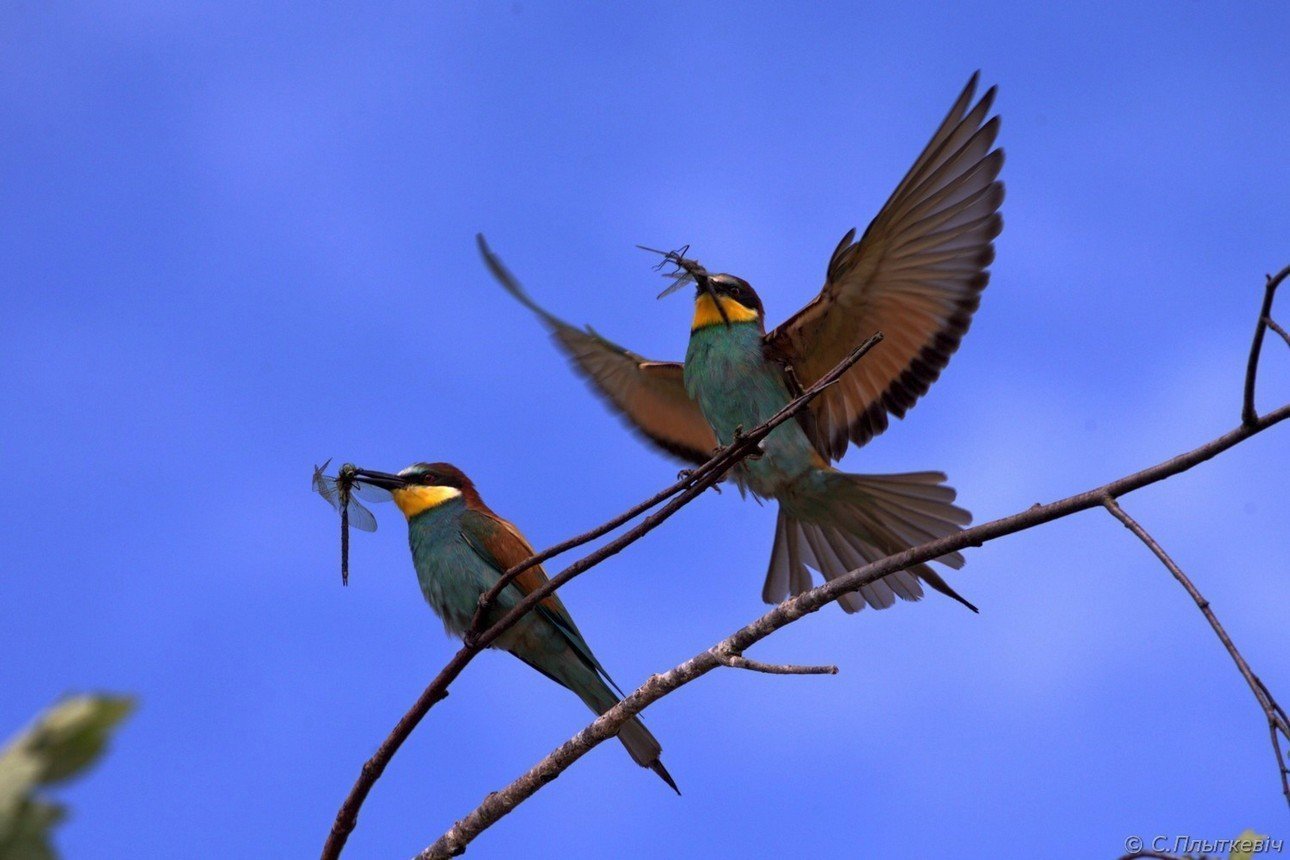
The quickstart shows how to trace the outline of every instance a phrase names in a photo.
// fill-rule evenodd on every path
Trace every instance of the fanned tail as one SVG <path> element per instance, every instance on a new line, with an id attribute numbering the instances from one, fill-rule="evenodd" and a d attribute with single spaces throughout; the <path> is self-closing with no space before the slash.
<path id="1" fill-rule="evenodd" d="M 969 512 L 952 504 L 956 491 L 944 484 L 946 476 L 938 471 L 879 475 L 861 475 L 818 469 L 805 479 L 800 493 L 781 498 L 774 545 L 762 596 L 767 603 L 776 603 L 813 587 L 809 567 L 821 572 L 827 581 L 909 547 L 959 531 L 972 520 Z M 897 597 L 914 602 L 924 595 L 920 580 L 977 612 L 977 608 L 956 592 L 928 565 L 920 564 L 889 575 L 842 596 L 838 601 L 846 612 L 854 613 L 868 605 L 880 610 L 894 605 Z M 955 569 L 963 567 L 964 558 L 957 551 L 935 559 Z"/>

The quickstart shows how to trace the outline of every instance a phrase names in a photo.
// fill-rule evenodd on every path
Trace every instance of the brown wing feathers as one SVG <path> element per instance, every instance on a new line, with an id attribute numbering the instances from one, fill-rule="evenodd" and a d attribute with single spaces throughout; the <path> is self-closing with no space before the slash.
<path id="1" fill-rule="evenodd" d="M 889 412 L 901 418 L 937 378 L 967 330 L 988 279 L 987 268 L 994 258 L 993 240 L 1003 227 L 998 210 L 1003 198 L 1003 186 L 997 179 L 1003 160 L 1003 151 L 993 148 L 999 126 L 998 117 L 986 119 L 993 101 L 993 87 L 969 110 L 977 76 L 973 77 L 927 146 L 857 243 L 854 229 L 843 238 L 831 258 L 824 288 L 812 302 L 767 336 L 773 352 L 787 356 L 803 386 L 813 383 L 874 330 L 883 330 L 886 341 L 815 403 L 814 409 L 821 447 L 834 459 L 841 457 L 851 440 L 860 445 L 887 428 Z"/>
<path id="2" fill-rule="evenodd" d="M 989 116 L 995 91 L 992 87 L 973 105 L 977 76 L 973 76 L 934 135 L 858 242 L 853 229 L 844 236 L 831 257 L 823 290 L 805 307 L 766 336 L 767 355 L 792 368 L 791 384 L 812 385 L 874 331 L 882 330 L 886 341 L 814 402 L 802 424 L 818 450 L 830 459 L 840 459 L 850 442 L 862 445 L 887 427 L 890 413 L 901 418 L 936 380 L 967 331 L 989 277 L 987 269 L 994 257 L 993 239 L 1000 233 L 1003 186 L 998 180 L 1004 152 L 994 147 L 1000 119 Z M 667 452 L 691 462 L 704 463 L 716 446 L 715 436 L 684 388 L 680 363 L 648 361 L 589 330 L 573 327 L 536 305 L 479 236 L 479 247 L 489 268 L 505 289 L 541 317 L 576 368 L 632 428 Z"/>
<path id="3" fill-rule="evenodd" d="M 532 557 L 535 553 L 530 543 L 513 524 L 499 516 L 488 507 L 474 490 L 472 485 L 466 498 L 468 508 L 480 517 L 470 537 L 483 544 L 482 548 L 492 557 L 500 572 L 504 572 Z M 541 565 L 536 565 L 519 574 L 513 582 L 521 593 L 526 595 L 549 581 Z M 538 604 L 559 618 L 573 632 L 577 633 L 577 627 L 557 594 L 553 593 Z"/>
<path id="4" fill-rule="evenodd" d="M 580 374 L 593 383 L 592 388 L 624 419 L 628 426 L 665 451 L 683 460 L 699 464 L 707 461 L 717 446 L 715 437 L 695 402 L 690 399 L 684 388 L 682 364 L 675 362 L 650 361 L 605 339 L 590 329 L 579 329 L 554 316 L 533 302 L 480 236 L 478 244 L 490 271 L 506 290 L 541 318 Z"/>

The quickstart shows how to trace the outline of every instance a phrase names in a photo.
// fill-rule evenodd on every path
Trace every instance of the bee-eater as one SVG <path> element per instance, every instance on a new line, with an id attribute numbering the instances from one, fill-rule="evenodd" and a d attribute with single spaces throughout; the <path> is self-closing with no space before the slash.
<path id="1" fill-rule="evenodd" d="M 761 299 L 747 282 L 730 274 L 712 274 L 678 254 L 668 254 L 696 284 L 695 307 L 685 364 L 647 360 L 586 329 L 575 328 L 537 306 L 479 238 L 487 264 L 504 287 L 542 319 L 576 368 L 639 433 L 671 454 L 696 463 L 706 462 L 718 444 L 729 445 L 738 429 L 751 430 L 834 367 L 868 336 L 881 329 L 886 338 L 793 421 L 781 425 L 764 440 L 761 458 L 745 460 L 731 476 L 744 490 L 779 501 L 778 521 L 762 599 L 774 603 L 812 587 L 809 565 L 830 580 L 873 560 L 960 530 L 970 519 L 939 471 L 865 476 L 832 468 L 851 442 L 861 446 L 888 426 L 888 413 L 901 418 L 935 381 L 964 336 L 986 285 L 1001 221 L 1003 151 L 994 147 L 1000 118 L 989 116 L 994 87 L 972 105 L 978 75 L 973 76 L 934 135 L 860 239 L 848 231 L 831 255 L 822 292 L 784 323 L 767 333 Z M 925 563 L 886 577 L 838 600 L 848 612 L 921 598 L 920 580 L 976 610 Z M 963 565 L 962 555 L 953 552 L 936 560 L 956 569 Z"/>
<path id="2" fill-rule="evenodd" d="M 422 462 L 394 474 L 357 469 L 354 476 L 362 482 L 388 490 L 407 519 L 412 556 L 422 593 L 450 634 L 460 637 L 469 629 L 482 594 L 488 591 L 505 571 L 534 555 L 533 548 L 513 524 L 499 517 L 483 501 L 469 478 L 452 464 Z M 559 597 L 552 593 L 492 643 L 573 692 L 598 716 L 620 701 L 610 686 L 617 688 L 582 636 Z M 679 795 L 677 786 L 660 760 L 661 745 L 636 717 L 621 727 L 618 737 L 637 764 L 655 771 Z M 485 620 L 490 624 L 500 619 L 526 595 L 548 580 L 541 566 L 531 567 L 500 593 Z"/>

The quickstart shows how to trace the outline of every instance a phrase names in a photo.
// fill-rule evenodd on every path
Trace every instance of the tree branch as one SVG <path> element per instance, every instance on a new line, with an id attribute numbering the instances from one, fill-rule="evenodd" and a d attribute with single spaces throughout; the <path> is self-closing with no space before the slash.
<path id="1" fill-rule="evenodd" d="M 720 481 L 733 466 L 759 448 L 760 443 L 770 432 L 802 411 L 818 396 L 838 381 L 854 364 L 883 339 L 882 332 L 876 332 L 810 387 L 749 433 L 737 436 L 730 445 L 718 450 L 706 463 L 682 475 L 673 485 L 600 526 L 535 556 L 507 571 L 481 598 L 473 620 L 471 633 L 477 633 L 483 624 L 484 610 L 493 603 L 502 590 L 525 570 L 553 556 L 586 543 L 609 532 L 672 495 L 693 492 L 686 502 Z M 571 572 L 575 564 L 532 594 L 493 627 L 504 625 L 498 634 L 515 622 L 505 623 L 510 616 L 517 618 L 586 568 Z M 588 567 L 604 559 L 596 559 Z M 652 530 L 656 523 L 642 533 Z"/>
<path id="2" fill-rule="evenodd" d="M 1047 504 L 1039 504 L 1013 515 L 975 526 L 880 559 L 789 599 L 715 645 L 667 671 L 650 677 L 643 685 L 500 791 L 494 792 L 416 858 L 429 860 L 459 855 L 474 838 L 560 774 L 591 749 L 616 734 L 623 724 L 655 701 L 724 664 L 719 654 L 740 653 L 779 629 L 819 609 L 841 596 L 887 575 L 937 557 L 1035 527 L 1104 504 L 1104 500 L 1121 496 L 1186 471 L 1290 417 L 1289 403 L 1192 450 L 1099 487 Z"/>
<path id="3" fill-rule="evenodd" d="M 791 675 L 835 675 L 839 672 L 837 665 L 811 665 L 771 664 L 753 660 L 744 657 L 740 654 L 732 652 L 717 651 L 713 654 L 722 664 L 728 667 L 770 674 Z"/>
<path id="4" fill-rule="evenodd" d="M 1290 806 L 1290 770 L 1282 753 L 1280 738 L 1284 737 L 1290 742 L 1290 720 L 1263 683 L 1253 672 L 1217 618 L 1210 605 L 1186 575 L 1150 534 L 1135 520 L 1123 510 L 1114 498 L 1108 497 L 1102 502 L 1108 511 L 1145 544 L 1190 595 L 1233 660 L 1252 691 L 1268 721 L 1284 796 Z"/>
<path id="5" fill-rule="evenodd" d="M 1100 505 L 1132 522 L 1115 501 L 1117 497 L 1184 472 L 1290 417 L 1290 403 L 1261 417 L 1253 409 L 1254 384 L 1264 333 L 1269 323 L 1272 300 L 1277 286 L 1290 274 L 1290 265 L 1275 276 L 1269 276 L 1247 367 L 1241 426 L 1195 449 L 1092 490 L 952 534 L 873 562 L 787 600 L 715 645 L 662 674 L 651 676 L 643 685 L 502 790 L 491 794 L 474 810 L 418 855 L 417 860 L 459 855 L 475 837 L 561 773 L 593 747 L 616 734 L 623 724 L 655 701 L 742 654 L 751 645 L 847 593 L 895 572 L 949 553 L 1015 533 Z M 1268 715 L 1272 741 L 1288 800 L 1287 773 L 1279 738 L 1285 731 L 1286 717 L 1261 680 L 1251 673 L 1199 593 L 1144 530 L 1140 535 L 1187 588 L 1221 637 Z"/>
<path id="6" fill-rule="evenodd" d="M 1242 416 L 1242 423 L 1247 426 L 1251 426 L 1257 418 L 1254 402 L 1256 376 L 1264 337 L 1270 318 L 1272 305 L 1276 290 L 1280 283 L 1290 275 L 1290 266 L 1286 266 L 1276 275 L 1266 275 L 1265 293 L 1254 335 L 1252 339 L 1245 380 Z"/>
<path id="7" fill-rule="evenodd" d="M 1265 317 L 1265 322 L 1267 326 L 1279 335 L 1288 346 L 1290 346 L 1290 333 L 1271 318 L 1269 317 Z"/>
<path id="8" fill-rule="evenodd" d="M 659 493 L 595 529 L 547 549 L 507 571 L 493 588 L 483 596 L 463 645 L 435 677 L 362 768 L 360 774 L 338 811 L 321 854 L 322 860 L 337 859 L 357 821 L 358 811 L 391 759 L 428 711 L 447 695 L 447 689 L 470 661 L 541 601 L 569 581 L 643 537 L 705 491 L 720 481 L 731 468 L 759 449 L 760 442 L 779 425 L 795 417 L 884 338 L 882 333 L 877 331 L 813 385 L 751 431 L 738 437 L 706 462 Z M 628 531 L 575 562 L 530 593 L 501 618 L 481 632 L 486 606 L 520 573 L 545 560 L 608 533 L 670 497 L 674 498 Z"/>

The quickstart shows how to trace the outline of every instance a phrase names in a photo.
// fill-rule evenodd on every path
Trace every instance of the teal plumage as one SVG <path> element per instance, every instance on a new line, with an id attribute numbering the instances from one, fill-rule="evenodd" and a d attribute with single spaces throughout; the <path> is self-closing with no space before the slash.
<path id="1" fill-rule="evenodd" d="M 421 591 L 450 634 L 460 637 L 469 629 L 481 595 L 488 591 L 506 570 L 534 554 L 532 548 L 513 525 L 497 516 L 484 504 L 467 477 L 449 464 L 418 464 L 398 474 L 407 487 L 390 486 L 395 499 L 408 518 L 409 542 Z M 603 713 L 620 701 L 613 683 L 558 598 L 552 594 L 497 639 L 492 646 L 508 652 L 551 679 L 572 691 L 596 714 Z M 632 719 L 621 728 L 619 738 L 637 763 L 656 772 L 675 791 L 675 783 L 660 761 L 661 746 L 639 719 Z M 533 567 L 501 591 L 486 620 L 494 623 L 520 602 L 524 596 L 547 580 L 540 567 Z"/>
<path id="2" fill-rule="evenodd" d="M 635 432 L 663 450 L 692 464 L 706 463 L 717 446 L 729 443 L 738 427 L 751 431 L 803 389 L 819 381 L 874 332 L 883 332 L 883 342 L 845 372 L 792 421 L 781 425 L 764 440 L 762 457 L 744 462 L 730 476 L 744 490 L 779 502 L 779 514 L 762 597 L 773 603 L 812 587 L 812 568 L 830 580 L 882 557 L 957 532 L 971 520 L 941 471 L 875 475 L 843 473 L 829 465 L 888 428 L 891 417 L 903 418 L 941 374 L 966 333 L 989 279 L 995 239 L 1001 232 L 1003 151 L 995 146 L 1001 120 L 992 114 L 994 87 L 974 102 L 978 77 L 974 74 L 913 164 L 864 232 L 847 231 L 829 259 L 823 287 L 805 306 L 768 332 L 761 300 L 746 282 L 730 274 L 713 274 L 678 251 L 664 256 L 678 268 L 667 294 L 688 281 L 696 285 L 696 307 L 686 363 L 646 359 L 588 329 L 571 325 L 536 304 L 480 237 L 485 263 L 505 289 L 537 314 L 576 369 Z M 922 596 L 921 581 L 974 609 L 924 563 L 840 597 L 843 609 L 883 608 Z M 957 552 L 934 560 L 956 568 L 965 561 Z M 853 170 L 839 163 L 839 194 Z"/>
<path id="3" fill-rule="evenodd" d="M 791 399 L 782 373 L 768 362 L 762 348 L 763 332 L 755 322 L 739 322 L 728 325 L 711 325 L 695 330 L 690 339 L 684 367 L 684 381 L 687 393 L 694 399 L 714 432 L 720 445 L 730 445 L 736 429 L 751 430 L 771 417 Z M 761 498 L 773 497 L 794 484 L 799 477 L 811 469 L 814 450 L 798 422 L 788 421 L 773 430 L 762 445 L 763 456 L 745 461 L 739 468 L 742 483 Z"/>
<path id="4" fill-rule="evenodd" d="M 786 421 L 763 440 L 761 455 L 739 464 L 734 477 L 740 488 L 780 502 L 775 545 L 762 597 L 773 602 L 811 587 L 807 564 L 832 579 L 900 547 L 943 535 L 970 520 L 966 512 L 949 504 L 955 496 L 940 473 L 912 473 L 878 476 L 843 473 L 831 468 L 813 446 L 802 421 Z M 768 420 L 792 399 L 782 365 L 767 356 L 759 302 L 749 286 L 729 276 L 717 276 L 715 289 L 735 292 L 758 316 L 748 321 L 701 325 L 692 331 L 684 366 L 684 385 L 722 445 L 729 445 L 739 428 L 748 430 Z M 898 597 L 914 601 L 923 595 L 918 578 L 976 611 L 974 607 L 925 564 L 880 579 L 838 599 L 843 608 L 854 613 L 867 604 L 886 609 Z M 964 562 L 956 552 L 937 560 L 957 568 Z M 701 291 L 698 302 L 716 301 Z"/>
<path id="5" fill-rule="evenodd" d="M 463 497 L 456 497 L 409 519 L 409 542 L 421 591 L 450 634 L 461 637 L 470 626 L 480 596 L 492 587 L 506 569 L 486 549 L 502 529 L 491 517 L 469 510 Z M 602 704 L 607 697 L 616 701 L 599 675 L 608 677 L 572 621 L 540 605 L 497 640 L 497 645 L 582 696 Z M 513 584 L 502 590 L 485 621 L 495 623 L 521 601 L 525 594 Z"/>

